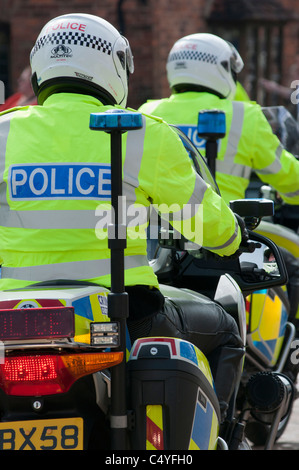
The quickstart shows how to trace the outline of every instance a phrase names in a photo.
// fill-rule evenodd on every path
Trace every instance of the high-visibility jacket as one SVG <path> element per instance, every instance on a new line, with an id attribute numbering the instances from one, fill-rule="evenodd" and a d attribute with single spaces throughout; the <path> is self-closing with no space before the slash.
<path id="1" fill-rule="evenodd" d="M 235 95 L 233 99 L 237 101 L 246 101 L 250 102 L 251 101 L 246 91 L 242 85 L 239 81 L 237 81 L 236 86 L 236 90 Z"/>
<path id="2" fill-rule="evenodd" d="M 97 282 L 105 286 L 110 287 L 110 252 L 107 239 L 107 225 L 111 220 L 111 198 L 110 134 L 89 130 L 90 113 L 102 112 L 113 107 L 103 105 L 99 100 L 85 95 L 61 93 L 50 96 L 42 106 L 24 107 L 0 114 L 0 239 L 1 289 L 22 286 L 39 281 L 55 279 L 79 279 Z M 240 232 L 234 216 L 225 203 L 194 171 L 181 140 L 169 126 L 160 119 L 143 117 L 143 129 L 126 132 L 122 135 L 123 157 L 123 189 L 124 221 L 127 225 L 127 247 L 125 251 L 125 285 L 141 284 L 158 287 L 157 279 L 148 263 L 147 257 L 146 230 L 148 213 L 152 203 L 156 204 L 162 213 L 172 212 L 174 228 L 183 230 L 185 236 L 221 255 L 230 255 L 236 251 L 240 242 Z"/>
<path id="3" fill-rule="evenodd" d="M 218 109 L 225 112 L 226 120 L 226 136 L 219 141 L 216 165 L 216 178 L 222 197 L 227 201 L 245 197 L 245 192 L 249 184 L 251 173 L 254 171 L 262 181 L 270 185 L 278 191 L 286 203 L 293 204 L 299 204 L 299 161 L 282 147 L 279 140 L 274 134 L 259 105 L 252 102 L 233 101 L 219 98 L 213 94 L 202 92 L 185 92 L 172 95 L 168 98 L 149 101 L 140 107 L 140 111 L 162 117 L 167 122 L 179 126 L 198 148 L 201 153 L 205 154 L 205 141 L 199 138 L 197 132 L 198 112 L 207 109 Z"/>

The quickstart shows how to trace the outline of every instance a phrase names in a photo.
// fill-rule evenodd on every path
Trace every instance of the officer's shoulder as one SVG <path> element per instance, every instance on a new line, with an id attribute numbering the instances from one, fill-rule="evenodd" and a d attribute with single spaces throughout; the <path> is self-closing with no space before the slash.
<path id="1" fill-rule="evenodd" d="M 261 105 L 254 101 L 241 101 L 235 100 L 234 103 L 242 107 L 247 114 L 251 113 L 256 114 L 263 114 L 263 111 Z"/>
<path id="2" fill-rule="evenodd" d="M 238 103 L 241 105 L 239 106 L 244 106 L 244 108 L 252 109 L 261 108 L 261 107 L 257 102 L 253 100 L 247 101 L 238 100 L 234 100 L 233 99 L 234 103 Z"/>
<path id="3" fill-rule="evenodd" d="M 152 114 L 148 114 L 144 112 L 141 113 L 146 117 L 146 119 L 154 121 L 160 123 L 164 123 L 165 125 L 165 121 L 160 117 L 156 116 Z"/>
<path id="4" fill-rule="evenodd" d="M 165 121 L 161 118 L 152 114 L 150 114 L 144 111 L 141 110 L 143 109 L 139 109 L 137 112 L 139 112 L 147 119 L 161 123 L 165 123 Z M 134 111 L 136 112 L 136 110 L 130 109 L 132 108 L 127 108 L 127 110 Z"/>
<path id="5" fill-rule="evenodd" d="M 26 110 L 31 106 L 27 105 L 25 106 L 20 106 L 9 108 L 0 112 L 0 117 L 5 115 L 9 115 L 13 116 L 13 112 L 14 113 L 18 111 L 24 111 Z"/>
<path id="6" fill-rule="evenodd" d="M 129 111 L 136 112 L 138 112 L 142 114 L 146 119 L 150 119 L 159 122 L 163 122 L 163 118 L 162 120 L 161 118 L 147 113 L 142 111 L 141 109 L 138 110 L 127 107 L 126 109 Z"/>

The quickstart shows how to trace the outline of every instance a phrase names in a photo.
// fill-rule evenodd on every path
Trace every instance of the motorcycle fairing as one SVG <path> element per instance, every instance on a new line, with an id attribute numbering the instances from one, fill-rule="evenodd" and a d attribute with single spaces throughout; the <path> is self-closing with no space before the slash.
<path id="1" fill-rule="evenodd" d="M 288 316 L 283 301 L 275 291 L 271 289 L 267 290 L 257 291 L 247 297 L 246 301 L 247 325 L 248 330 L 247 335 L 247 341 L 249 350 L 262 359 L 267 365 L 274 366 L 277 362 L 281 349 L 285 333 Z"/>

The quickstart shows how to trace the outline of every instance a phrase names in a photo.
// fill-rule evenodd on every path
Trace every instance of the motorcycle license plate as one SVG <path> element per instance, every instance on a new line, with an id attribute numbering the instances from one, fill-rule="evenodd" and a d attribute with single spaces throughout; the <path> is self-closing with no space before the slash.
<path id="1" fill-rule="evenodd" d="M 0 423 L 0 450 L 83 450 L 83 418 L 68 418 L 66 419 L 38 420 L 24 421 L 4 422 Z"/>

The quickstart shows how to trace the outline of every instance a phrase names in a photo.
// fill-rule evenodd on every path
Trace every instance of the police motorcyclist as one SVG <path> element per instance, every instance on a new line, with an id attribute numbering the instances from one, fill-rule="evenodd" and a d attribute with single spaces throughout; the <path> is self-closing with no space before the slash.
<path id="1" fill-rule="evenodd" d="M 243 60 L 232 44 L 215 35 L 207 33 L 196 33 L 184 37 L 175 42 L 169 53 L 167 63 L 167 76 L 172 93 L 169 98 L 150 100 L 140 107 L 140 111 L 161 117 L 166 121 L 181 128 L 199 149 L 204 154 L 205 141 L 198 138 L 197 133 L 198 114 L 200 110 L 215 109 L 225 111 L 227 134 L 219 143 L 216 165 L 216 180 L 222 196 L 228 204 L 230 200 L 244 198 L 253 170 L 263 182 L 267 183 L 277 190 L 284 201 L 289 204 L 299 204 L 299 161 L 282 146 L 264 115 L 260 106 L 254 102 L 234 100 L 237 86 L 237 75 L 243 68 Z M 282 248 L 290 280 L 288 286 L 291 309 L 290 316 L 295 317 L 299 302 L 299 260 Z"/>
<path id="2" fill-rule="evenodd" d="M 44 26 L 31 52 L 32 83 L 39 102 L 37 106 L 17 109 L 0 115 L 1 191 L 0 222 L 0 252 L 2 268 L 1 289 L 24 287 L 34 282 L 58 279 L 71 279 L 92 281 L 110 287 L 110 253 L 104 227 L 96 217 L 98 205 L 103 204 L 106 209 L 110 199 L 110 137 L 105 133 L 89 130 L 90 114 L 126 106 L 128 91 L 128 75 L 133 72 L 133 57 L 127 40 L 109 23 L 101 18 L 85 14 L 68 14 L 53 19 Z M 202 235 L 201 244 L 221 256 L 230 256 L 238 250 L 242 235 L 237 219 L 225 203 L 193 170 L 188 156 L 179 138 L 173 130 L 160 119 L 143 117 L 143 129 L 123 134 L 124 161 L 123 166 L 123 191 L 128 209 L 144 207 L 148 209 L 152 203 L 169 207 L 176 203 L 179 225 L 184 233 L 184 205 L 192 205 L 191 222 L 202 227 L 201 234 L 193 234 L 196 243 Z M 128 324 L 132 340 L 141 335 L 154 335 L 175 336 L 191 341 L 205 353 L 210 361 L 219 400 L 225 410 L 231 395 L 244 352 L 235 321 L 219 306 L 207 299 L 200 305 L 192 298 L 183 304 L 178 300 L 168 301 L 160 292 L 157 279 L 147 261 L 145 236 L 137 236 L 133 218 L 128 226 L 125 260 L 125 285 L 129 294 L 130 314 Z M 203 218 L 199 207 L 203 207 Z"/>
<path id="3" fill-rule="evenodd" d="M 253 170 L 262 181 L 269 184 L 279 192 L 284 201 L 290 204 L 299 204 L 299 162 L 282 147 L 278 139 L 274 134 L 259 105 L 253 102 L 233 101 L 235 95 L 237 75 L 243 68 L 243 62 L 238 52 L 231 44 L 219 37 L 208 33 L 198 33 L 181 38 L 173 46 L 169 53 L 167 64 L 167 76 L 172 93 L 169 98 L 149 101 L 140 107 L 141 111 L 160 116 L 168 122 L 181 126 L 196 146 L 203 150 L 204 142 L 199 143 L 196 134 L 199 111 L 205 109 L 219 109 L 225 111 L 227 130 L 226 136 L 221 140 L 216 168 L 216 179 L 223 198 L 228 202 L 233 199 L 243 198 Z"/>

